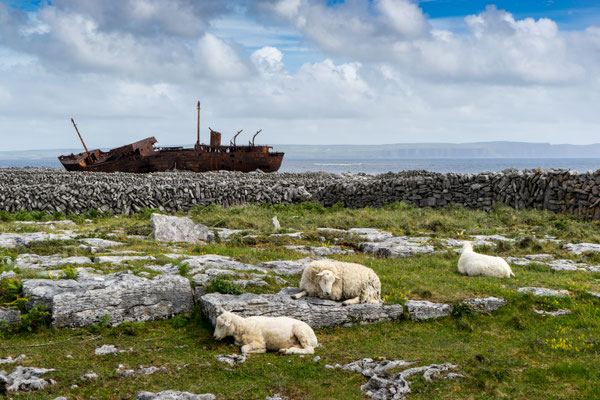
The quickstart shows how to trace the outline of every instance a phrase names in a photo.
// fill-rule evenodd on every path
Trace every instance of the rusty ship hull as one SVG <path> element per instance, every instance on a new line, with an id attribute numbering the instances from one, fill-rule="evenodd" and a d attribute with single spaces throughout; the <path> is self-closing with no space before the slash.
<path id="1" fill-rule="evenodd" d="M 173 147 L 155 148 L 156 138 L 150 137 L 106 152 L 99 150 L 89 151 L 73 119 L 71 121 L 85 150 L 83 153 L 59 156 L 59 161 L 69 171 L 112 172 L 146 173 L 173 170 L 181 170 L 199 172 L 222 170 L 248 172 L 259 170 L 265 172 L 276 172 L 280 167 L 285 153 L 271 151 L 272 146 L 254 145 L 254 139 L 262 130 L 256 132 L 247 146 L 236 145 L 236 139 L 242 131 L 237 132 L 229 146 L 221 146 L 221 133 L 210 129 L 210 145 L 200 144 L 200 102 L 198 102 L 198 115 L 197 142 L 193 148 Z"/>
<path id="2" fill-rule="evenodd" d="M 215 147 L 202 145 L 194 148 L 164 148 L 156 150 L 152 148 L 152 144 L 157 141 L 153 138 L 148 138 L 139 142 L 106 152 L 98 150 L 63 156 L 59 156 L 59 160 L 68 171 L 115 172 L 147 173 L 174 170 L 181 170 L 199 172 L 222 170 L 248 172 L 259 170 L 266 172 L 276 172 L 280 167 L 285 153 L 269 151 L 270 146 L 219 146 Z"/>

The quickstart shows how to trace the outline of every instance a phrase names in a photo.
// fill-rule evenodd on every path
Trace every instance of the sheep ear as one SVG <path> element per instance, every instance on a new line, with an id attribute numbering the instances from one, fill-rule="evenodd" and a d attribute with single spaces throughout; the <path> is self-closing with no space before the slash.
<path id="1" fill-rule="evenodd" d="M 325 275 L 325 271 L 323 271 L 319 273 L 315 276 L 324 276 Z"/>
<path id="2" fill-rule="evenodd" d="M 217 312 L 220 314 L 224 313 L 227 311 L 221 306 L 220 305 L 217 309 Z"/>
<path id="3" fill-rule="evenodd" d="M 223 321 L 223 325 L 227 327 L 231 326 L 232 320 L 230 319 L 226 319 Z"/>
<path id="4" fill-rule="evenodd" d="M 335 280 L 341 280 L 341 278 L 339 276 L 335 275 L 334 276 Z"/>

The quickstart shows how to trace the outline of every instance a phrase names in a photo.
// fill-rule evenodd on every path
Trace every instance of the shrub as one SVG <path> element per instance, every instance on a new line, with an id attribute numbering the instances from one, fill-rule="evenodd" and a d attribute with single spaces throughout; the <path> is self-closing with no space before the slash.
<path id="1" fill-rule="evenodd" d="M 65 279 L 76 280 L 79 274 L 79 273 L 75 268 L 71 267 L 66 267 L 68 268 L 63 269 L 61 278 Z"/>
<path id="2" fill-rule="evenodd" d="M 51 314 L 44 305 L 39 304 L 33 308 L 27 313 L 20 316 L 21 321 L 18 329 L 22 331 L 33 332 L 37 331 L 41 329 L 50 327 L 51 321 Z"/>
<path id="3" fill-rule="evenodd" d="M 205 288 L 206 293 L 216 292 L 224 294 L 229 294 L 238 295 L 243 293 L 242 289 L 237 285 L 230 281 L 219 277 L 214 277 Z"/>

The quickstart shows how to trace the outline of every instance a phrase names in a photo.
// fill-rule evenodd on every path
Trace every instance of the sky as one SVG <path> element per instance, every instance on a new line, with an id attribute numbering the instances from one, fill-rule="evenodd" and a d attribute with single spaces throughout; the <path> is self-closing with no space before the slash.
<path id="1" fill-rule="evenodd" d="M 155 135 L 159 145 L 192 144 L 196 138 L 196 102 L 201 101 L 201 142 L 208 142 L 209 127 L 221 132 L 225 145 L 239 129 L 238 144 L 245 143 L 261 128 L 257 144 L 384 144 L 388 143 L 514 141 L 584 144 L 600 143 L 600 1 L 594 0 L 532 0 L 528 1 L 438 0 L 99 0 L 0 0 L 0 151 L 66 148 L 77 148 L 81 146 L 69 119 L 73 116 L 89 148 L 111 148 Z"/>

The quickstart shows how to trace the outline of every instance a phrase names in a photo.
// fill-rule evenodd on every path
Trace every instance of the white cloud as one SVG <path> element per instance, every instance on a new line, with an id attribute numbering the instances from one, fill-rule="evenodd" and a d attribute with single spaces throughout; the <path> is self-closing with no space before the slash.
<path id="1" fill-rule="evenodd" d="M 193 143 L 195 128 L 195 101 L 202 100 L 202 136 L 208 125 L 223 132 L 225 141 L 242 127 L 246 133 L 265 128 L 260 137 L 265 143 L 376 143 L 434 141 L 521 140 L 582 143 L 596 141 L 600 117 L 595 109 L 600 101 L 600 27 L 590 27 L 586 30 L 563 32 L 552 19 L 516 19 L 511 13 L 491 7 L 476 15 L 465 17 L 462 30 L 443 29 L 426 18 L 415 2 L 404 0 L 351 0 L 329 7 L 317 0 L 239 0 L 257 19 L 229 12 L 222 1 L 190 1 L 128 0 L 113 2 L 58 0 L 34 13 L 18 12 L 0 3 L 0 133 L 5 148 L 76 147 L 68 117 L 75 116 L 90 147 L 109 147 L 154 135 L 162 145 Z M 311 55 L 303 60 L 301 49 Z"/>
<path id="2" fill-rule="evenodd" d="M 285 67 L 282 61 L 283 53 L 278 49 L 274 47 L 270 46 L 266 46 L 252 53 L 251 58 L 252 61 L 258 70 L 265 74 L 272 74 L 281 72 Z"/>

